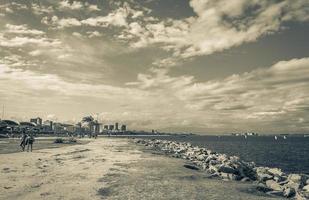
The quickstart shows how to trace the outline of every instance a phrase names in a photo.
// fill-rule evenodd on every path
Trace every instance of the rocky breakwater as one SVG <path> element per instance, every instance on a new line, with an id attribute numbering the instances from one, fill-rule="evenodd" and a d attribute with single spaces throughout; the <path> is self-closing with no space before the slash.
<path id="1" fill-rule="evenodd" d="M 255 163 L 242 161 L 238 156 L 228 156 L 225 154 L 221 154 L 207 149 L 194 146 L 189 143 L 183 143 L 171 141 L 151 139 L 153 140 L 140 139 L 136 139 L 135 142 L 152 148 L 156 150 L 162 151 L 174 157 L 189 160 L 195 165 L 191 168 L 197 167 L 205 171 L 215 177 L 222 178 L 223 180 L 246 181 L 250 181 L 256 185 L 257 189 L 271 195 L 283 196 L 289 198 L 293 198 L 299 200 L 304 200 L 309 199 L 309 175 L 301 174 L 286 174 L 279 168 L 257 167 Z"/>

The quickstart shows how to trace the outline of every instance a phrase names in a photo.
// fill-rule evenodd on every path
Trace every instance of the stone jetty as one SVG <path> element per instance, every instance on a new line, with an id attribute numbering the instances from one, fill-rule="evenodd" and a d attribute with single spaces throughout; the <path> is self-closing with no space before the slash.
<path id="1" fill-rule="evenodd" d="M 286 174 L 280 168 L 258 167 L 255 163 L 242 161 L 238 156 L 230 156 L 212 151 L 208 149 L 195 146 L 189 143 L 152 139 L 151 140 L 145 139 L 135 139 L 135 143 L 144 145 L 157 150 L 162 151 L 171 156 L 184 159 L 191 161 L 194 165 L 186 167 L 193 169 L 199 168 L 214 177 L 220 178 L 224 180 L 243 181 L 250 181 L 255 184 L 257 189 L 268 194 L 301 200 L 309 199 L 309 175 L 303 174 Z"/>

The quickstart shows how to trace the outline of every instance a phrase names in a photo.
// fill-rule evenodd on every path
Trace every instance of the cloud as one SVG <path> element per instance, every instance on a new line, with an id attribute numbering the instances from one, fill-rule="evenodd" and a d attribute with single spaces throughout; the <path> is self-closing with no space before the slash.
<path id="1" fill-rule="evenodd" d="M 50 14 L 54 13 L 54 10 L 52 6 L 46 6 L 42 4 L 40 4 L 32 3 L 31 5 L 31 9 L 34 14 L 39 15 L 43 15 Z"/>
<path id="2" fill-rule="evenodd" d="M 126 19 L 129 13 L 128 12 L 125 8 L 118 8 L 118 9 L 111 12 L 106 16 L 101 16 L 89 18 L 86 19 L 81 21 L 82 24 L 90 26 L 101 27 L 107 27 L 111 25 L 114 26 L 127 26 L 127 21 Z"/>
<path id="3" fill-rule="evenodd" d="M 96 31 L 88 31 L 87 33 L 89 38 L 97 37 L 101 37 L 102 35 L 100 32 Z"/>
<path id="4" fill-rule="evenodd" d="M 72 27 L 81 26 L 82 24 L 78 19 L 74 18 L 62 18 L 60 19 L 56 16 L 54 16 L 50 18 L 46 16 L 42 18 L 41 22 L 44 24 L 53 26 L 54 28 L 58 28 L 60 29 L 68 27 Z"/>
<path id="5" fill-rule="evenodd" d="M 165 99 L 165 104 L 170 105 L 177 104 L 183 112 L 182 120 L 189 119 L 195 121 L 194 126 L 197 127 L 201 124 L 205 124 L 213 123 L 217 125 L 216 129 L 223 129 L 229 124 L 236 125 L 244 130 L 249 123 L 253 128 L 258 128 L 258 125 L 264 124 L 266 129 L 274 131 L 290 131 L 295 129 L 291 118 L 308 117 L 306 110 L 309 105 L 309 78 L 307 74 L 309 73 L 309 58 L 302 58 L 285 61 L 281 61 L 268 68 L 261 68 L 242 74 L 236 74 L 220 80 L 213 80 L 206 82 L 196 82 L 193 77 L 189 76 L 173 77 L 169 76 L 166 69 L 157 69 L 151 74 L 138 74 L 138 82 L 133 82 L 126 84 L 129 86 L 136 86 L 144 90 L 151 91 L 159 98 Z M 248 123 L 246 126 L 237 122 L 237 120 Z M 208 115 L 214 119 L 208 119 L 201 116 Z M 170 97 L 173 96 L 172 100 L 167 100 L 166 96 Z M 191 117 L 184 113 L 192 113 Z M 273 125 L 275 123 L 281 124 L 279 126 Z M 221 122 L 227 125 L 220 125 Z M 169 109 L 174 109 L 172 105 Z M 204 128 L 207 129 L 206 124 Z"/>
<path id="6" fill-rule="evenodd" d="M 128 26 L 127 19 L 127 18 L 131 11 L 128 11 L 125 7 L 121 7 L 111 12 L 107 15 L 106 16 L 102 16 L 90 17 L 85 19 L 69 18 L 60 18 L 57 16 L 50 17 L 46 16 L 42 18 L 41 23 L 51 26 L 54 28 L 62 29 L 68 27 L 76 27 L 84 25 L 84 26 L 97 27 L 107 27 L 111 26 L 116 27 L 124 27 Z"/>
<path id="7" fill-rule="evenodd" d="M 44 32 L 39 30 L 33 29 L 29 29 L 27 25 L 23 24 L 24 25 L 18 25 L 6 24 L 6 31 L 4 32 L 17 34 L 30 35 L 43 35 L 46 33 Z"/>
<path id="8" fill-rule="evenodd" d="M 70 1 L 64 0 L 65 1 L 60 1 L 59 4 L 59 8 L 63 9 L 67 9 L 78 10 L 83 8 L 84 6 L 81 2 L 77 1 L 72 1 L 70 4 Z"/>
<path id="9" fill-rule="evenodd" d="M 249 42 L 252 42 L 265 35 L 279 31 L 283 23 L 291 20 L 302 21 L 308 21 L 309 12 L 306 8 L 308 1 L 304 0 L 298 0 L 294 1 L 290 0 L 275 2 L 276 1 L 237 0 L 233 1 L 225 0 L 213 1 L 191 0 L 190 5 L 193 9 L 196 15 L 182 19 L 173 19 L 169 18 L 160 20 L 156 19 L 152 22 L 143 20 L 139 23 L 135 22 L 130 23 L 121 33 L 118 37 L 128 41 L 132 47 L 138 48 L 156 45 L 171 53 L 171 58 L 165 58 L 165 63 L 173 65 L 178 61 L 187 59 L 196 56 L 207 55 Z M 163 63 L 158 62 L 154 63 L 162 67 Z"/>
<path id="10" fill-rule="evenodd" d="M 100 11 L 101 9 L 95 4 L 91 4 L 87 2 L 84 3 L 79 1 L 72 1 L 64 0 L 59 2 L 59 9 L 62 10 L 86 10 L 86 9 L 90 11 Z"/>
<path id="11" fill-rule="evenodd" d="M 88 8 L 90 11 L 99 11 L 102 9 L 99 9 L 97 5 L 89 5 Z"/>
<path id="12" fill-rule="evenodd" d="M 23 37 L 25 36 L 19 37 L 19 36 L 12 38 L 7 38 L 0 34 L 0 46 L 5 47 L 21 47 L 27 45 L 36 45 L 40 47 L 60 47 L 58 46 L 62 43 L 58 40 L 56 39 L 44 38 L 46 37 L 39 38 Z"/>

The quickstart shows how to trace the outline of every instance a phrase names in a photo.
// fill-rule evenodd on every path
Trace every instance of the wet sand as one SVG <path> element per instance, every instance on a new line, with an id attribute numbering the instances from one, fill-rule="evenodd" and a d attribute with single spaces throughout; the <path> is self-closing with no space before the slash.
<path id="1" fill-rule="evenodd" d="M 201 171 L 188 169 L 183 167 L 186 161 L 165 156 L 144 147 L 138 146 L 127 139 L 121 138 L 102 138 L 95 140 L 90 140 L 88 144 L 68 146 L 52 149 L 42 149 L 29 153 L 23 152 L 0 155 L 0 199 L 70 199 L 74 200 L 89 199 L 208 199 L 212 200 L 227 199 L 249 199 L 264 200 L 277 198 L 266 195 L 255 190 L 252 184 L 218 180 L 209 178 L 205 173 Z"/>

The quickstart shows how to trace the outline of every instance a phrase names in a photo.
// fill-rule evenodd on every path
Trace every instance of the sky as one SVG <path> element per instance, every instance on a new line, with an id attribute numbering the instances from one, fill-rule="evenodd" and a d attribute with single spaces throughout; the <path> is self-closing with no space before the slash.
<path id="1" fill-rule="evenodd" d="M 130 130 L 148 130 L 155 129 L 168 132 L 188 132 L 209 134 L 216 133 L 246 132 L 271 133 L 309 133 L 309 0 L 135 0 L 79 0 L 0 0 L 0 103 L 4 108 L 1 118 L 28 121 L 32 116 L 50 120 L 76 123 L 84 116 L 91 115 L 105 123 L 119 122 L 127 124 Z"/>

